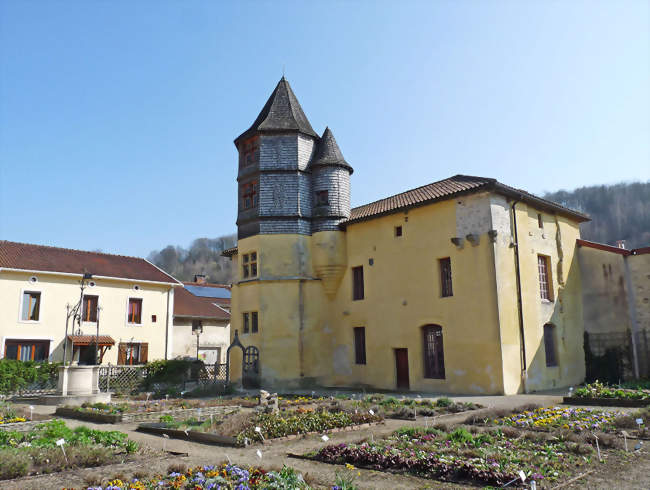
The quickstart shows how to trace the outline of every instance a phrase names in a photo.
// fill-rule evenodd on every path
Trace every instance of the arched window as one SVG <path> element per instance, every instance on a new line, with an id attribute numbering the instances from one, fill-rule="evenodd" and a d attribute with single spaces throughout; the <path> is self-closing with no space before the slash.
<path id="1" fill-rule="evenodd" d="M 437 325 L 427 325 L 422 328 L 423 336 L 424 358 L 424 378 L 445 379 L 444 355 L 443 346 L 443 340 L 442 327 Z"/>
<path id="2" fill-rule="evenodd" d="M 555 327 L 552 323 L 548 323 L 544 325 L 544 340 L 546 363 L 546 367 L 553 367 L 557 366 L 556 337 Z"/>

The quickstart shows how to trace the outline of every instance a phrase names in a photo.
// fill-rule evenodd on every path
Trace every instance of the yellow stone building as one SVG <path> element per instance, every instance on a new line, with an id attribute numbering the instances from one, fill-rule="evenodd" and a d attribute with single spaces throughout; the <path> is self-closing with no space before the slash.
<path id="1" fill-rule="evenodd" d="M 230 349 L 230 379 L 283 388 L 319 386 L 457 393 L 508 394 L 566 386 L 582 382 L 585 373 L 581 289 L 576 250 L 580 222 L 589 219 L 582 214 L 488 178 L 458 175 L 350 210 L 350 165 L 346 162 L 329 128 L 319 137 L 312 128 L 287 81 L 283 77 L 251 127 L 234 141 L 239 153 L 238 247 L 224 252 L 237 264 L 232 293 L 231 337 L 248 349 Z"/>

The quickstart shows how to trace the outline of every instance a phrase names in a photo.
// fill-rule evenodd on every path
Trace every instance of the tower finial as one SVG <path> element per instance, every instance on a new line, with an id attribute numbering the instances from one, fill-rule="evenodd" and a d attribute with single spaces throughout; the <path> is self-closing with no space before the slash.
<path id="1" fill-rule="evenodd" d="M 285 79 L 285 66 L 283 63 L 282 68 L 282 79 Z"/>

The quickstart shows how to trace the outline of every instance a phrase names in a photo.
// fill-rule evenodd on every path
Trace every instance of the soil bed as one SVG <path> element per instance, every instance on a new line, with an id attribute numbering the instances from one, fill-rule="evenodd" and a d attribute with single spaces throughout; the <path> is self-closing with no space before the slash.
<path id="1" fill-rule="evenodd" d="M 23 476 L 57 472 L 72 468 L 100 466 L 118 461 L 129 461 L 142 452 L 136 443 L 128 439 L 127 435 L 121 432 L 93 430 L 86 427 L 68 428 L 62 420 L 54 420 L 36 425 L 31 431 L 0 431 L 0 481 Z"/>

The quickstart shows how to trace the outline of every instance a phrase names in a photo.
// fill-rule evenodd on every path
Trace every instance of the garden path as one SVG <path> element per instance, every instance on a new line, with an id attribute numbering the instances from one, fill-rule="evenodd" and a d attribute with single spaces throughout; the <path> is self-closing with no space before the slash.
<path id="1" fill-rule="evenodd" d="M 254 445 L 247 448 L 226 448 L 173 439 L 167 440 L 155 435 L 136 432 L 137 424 L 95 424 L 68 419 L 67 423 L 72 426 L 84 425 L 103 430 L 119 430 L 128 434 L 130 438 L 153 449 L 162 451 L 164 444 L 167 450 L 189 454 L 185 456 L 157 457 L 147 462 L 146 467 L 141 464 L 115 464 L 101 469 L 93 468 L 25 478 L 11 482 L 3 482 L 1 488 L 9 490 L 45 490 L 67 488 L 84 488 L 90 477 L 123 475 L 130 478 L 135 472 L 149 474 L 164 473 L 171 464 L 190 466 L 219 463 L 228 459 L 240 465 L 258 465 L 267 469 L 278 468 L 285 464 L 293 467 L 306 476 L 311 485 L 318 487 L 327 487 L 334 482 L 334 471 L 340 468 L 326 464 L 286 457 L 288 452 L 300 454 L 321 448 L 324 444 L 319 435 L 312 435 L 288 441 L 279 441 L 264 445 Z M 624 482 L 621 488 L 649 488 L 648 480 L 650 473 L 650 458 L 645 447 L 636 464 L 620 466 L 620 471 L 595 472 L 569 488 L 583 488 L 589 481 L 589 488 L 613 488 L 613 482 Z M 449 484 L 408 476 L 368 470 L 354 470 L 360 473 L 355 483 L 362 489 L 453 488 L 463 488 L 457 484 Z M 541 405 L 553 405 L 561 402 L 561 394 L 531 394 L 533 395 L 451 397 L 455 400 L 477 402 L 489 408 L 510 408 L 529 403 L 537 403 Z M 328 444 L 357 442 L 366 438 L 379 437 L 405 426 L 422 426 L 433 423 L 433 418 L 415 421 L 387 420 L 382 424 L 358 431 L 329 434 Z M 438 416 L 435 421 L 459 422 L 467 418 L 467 413 Z M 45 415 L 54 411 L 53 407 L 36 406 L 36 412 Z M 262 452 L 262 460 L 256 454 L 258 449 Z"/>

